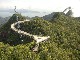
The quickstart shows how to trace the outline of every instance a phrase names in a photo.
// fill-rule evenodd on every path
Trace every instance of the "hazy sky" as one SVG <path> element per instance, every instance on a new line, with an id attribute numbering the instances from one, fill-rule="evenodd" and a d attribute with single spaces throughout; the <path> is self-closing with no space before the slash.
<path id="1" fill-rule="evenodd" d="M 66 8 L 70 6 L 72 7 L 73 11 L 75 16 L 80 16 L 79 12 L 80 14 L 80 6 L 79 8 L 80 4 L 80 0 L 0 0 L 0 9 L 3 8 L 10 8 L 8 9 L 12 8 L 13 10 L 14 6 L 17 6 L 17 9 L 23 9 L 21 8 L 26 9 L 27 9 L 39 11 L 62 11 Z"/>

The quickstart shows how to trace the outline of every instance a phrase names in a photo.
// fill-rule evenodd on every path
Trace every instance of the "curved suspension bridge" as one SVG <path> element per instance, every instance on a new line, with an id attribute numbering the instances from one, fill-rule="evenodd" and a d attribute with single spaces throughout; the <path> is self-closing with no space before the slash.
<path id="1" fill-rule="evenodd" d="M 35 35 L 28 33 L 16 28 L 15 26 L 18 24 L 30 21 L 30 20 L 27 19 L 23 21 L 14 22 L 16 23 L 11 24 L 11 29 L 16 32 L 20 34 L 22 34 L 28 36 L 33 37 L 33 38 L 36 42 L 37 46 L 39 46 L 39 44 L 40 42 L 48 40 L 50 37 L 51 36 L 43 36 Z M 33 51 L 35 51 L 39 48 L 38 47 L 35 47 Z"/>
<path id="2" fill-rule="evenodd" d="M 18 15 L 17 17 L 17 22 L 16 22 L 12 24 L 11 25 L 11 29 L 16 32 L 20 34 L 22 34 L 27 36 L 34 37 L 32 38 L 36 41 L 36 45 L 33 51 L 37 51 L 38 47 L 40 42 L 48 40 L 50 37 L 51 36 L 43 36 L 35 35 L 28 33 L 16 28 L 15 26 L 18 24 L 19 27 L 21 26 L 19 24 L 22 23 L 30 21 L 30 20 L 27 19 L 23 21 L 18 21 Z M 71 7 L 66 8 L 63 12 L 64 14 L 66 10 L 71 10 Z M 17 13 L 19 12 L 16 12 L 16 5 L 14 10 L 16 14 Z"/>

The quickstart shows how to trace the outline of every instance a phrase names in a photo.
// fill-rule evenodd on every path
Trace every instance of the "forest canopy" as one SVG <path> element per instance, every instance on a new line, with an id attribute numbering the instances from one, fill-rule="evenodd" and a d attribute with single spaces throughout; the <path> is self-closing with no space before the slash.
<path id="1" fill-rule="evenodd" d="M 37 53 L 34 52 L 30 49 L 35 45 L 35 41 L 31 38 L 29 36 L 25 37 L 27 36 L 23 36 L 21 39 L 20 36 L 18 33 L 16 33 L 10 29 L 10 25 L 14 22 L 15 22 L 15 18 L 14 17 L 15 15 L 12 16 L 7 23 L 2 26 L 0 30 L 0 42 L 1 40 L 0 45 L 0 59 L 3 60 L 80 60 L 80 20 L 76 18 L 68 16 L 64 15 L 66 14 L 60 13 L 55 13 L 57 14 L 53 15 L 52 19 L 48 21 L 38 17 L 39 18 L 34 18 L 34 19 L 28 22 L 22 23 L 20 24 L 21 28 L 20 29 L 24 31 L 28 32 L 32 34 L 38 35 L 42 35 L 46 36 L 46 35 L 50 36 L 50 40 L 49 38 L 48 41 L 40 43 L 39 50 Z M 24 17 L 20 15 L 20 19 L 22 20 L 26 18 L 22 18 Z M 6 32 L 5 38 L 6 37 L 5 39 L 4 36 L 3 32 Z M 28 40 L 32 40 L 31 42 L 27 42 Z M 25 41 L 21 42 L 22 38 Z"/>

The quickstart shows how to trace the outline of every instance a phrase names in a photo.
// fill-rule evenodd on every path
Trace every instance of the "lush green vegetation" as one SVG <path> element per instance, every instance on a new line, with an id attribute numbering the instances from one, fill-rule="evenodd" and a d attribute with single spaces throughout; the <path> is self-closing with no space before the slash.
<path id="1" fill-rule="evenodd" d="M 50 39 L 48 41 L 40 43 L 39 51 L 37 53 L 32 51 L 31 48 L 32 50 L 32 48 L 35 44 L 35 42 L 32 38 L 28 37 L 24 37 L 20 38 L 20 35 L 16 33 L 15 32 L 10 29 L 9 25 L 5 25 L 7 26 L 3 25 L 5 26 L 1 27 L 5 29 L 0 29 L 2 30 L 0 31 L 10 31 L 10 30 L 12 31 L 9 33 L 7 33 L 8 37 L 6 37 L 6 39 L 1 38 L 0 36 L 0 39 L 3 39 L 2 41 L 0 44 L 0 59 L 5 60 L 80 60 L 80 21 L 79 19 L 68 16 L 64 15 L 66 14 L 60 13 L 56 13 L 51 20 L 52 21 L 47 21 L 40 18 L 33 18 L 35 19 L 29 22 L 25 22 L 24 24 L 20 24 L 21 26 L 21 28 L 20 29 L 28 32 L 32 34 L 43 35 L 45 36 L 48 35 L 50 36 Z M 3 42 L 2 44 L 3 40 L 6 42 L 7 40 L 7 43 L 9 44 L 5 44 Z M 29 40 L 33 40 L 32 42 L 26 42 Z M 23 41 L 25 42 L 21 42 L 21 39 L 25 40 Z M 15 46 L 10 46 L 11 44 L 13 45 L 17 45 Z M 9 27 L 9 30 L 8 29 L 4 30 L 8 27 Z M 12 43 L 8 43 L 9 42 L 11 41 Z M 9 22 L 7 23 L 9 24 Z M 14 43 L 12 42 L 16 42 Z M 23 44 L 20 44 L 21 43 Z"/>
<path id="2" fill-rule="evenodd" d="M 11 24 L 17 21 L 16 18 L 17 15 L 19 18 L 19 20 L 24 20 L 26 18 L 24 17 L 19 14 L 13 14 L 13 15 L 8 21 L 8 22 L 3 25 L 0 29 L 0 41 L 1 41 L 5 43 L 9 43 L 11 45 L 16 45 L 22 43 L 21 41 L 22 39 L 20 39 L 20 35 L 12 30 L 11 30 L 10 26 L 11 28 Z M 25 41 L 27 37 L 24 36 L 22 38 L 24 37 Z M 29 37 L 28 36 L 28 38 L 29 38 Z"/>
<path id="3" fill-rule="evenodd" d="M 25 24 L 21 23 L 21 30 L 26 31 L 29 33 L 36 35 L 44 35 L 44 36 L 48 35 L 48 34 L 50 30 L 50 28 L 52 24 L 49 22 L 40 18 L 34 18 L 34 20 L 32 20 L 29 22 L 27 22 L 23 23 Z M 27 27 L 27 28 L 26 29 L 26 27 Z"/>

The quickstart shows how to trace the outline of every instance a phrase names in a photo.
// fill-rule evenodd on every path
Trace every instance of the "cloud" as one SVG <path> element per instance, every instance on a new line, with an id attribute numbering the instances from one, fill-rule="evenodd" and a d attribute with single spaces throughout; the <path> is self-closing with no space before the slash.
<path id="1" fill-rule="evenodd" d="M 42 11 L 40 10 L 45 11 L 62 11 L 66 8 L 70 6 L 72 7 L 74 12 L 75 12 L 76 15 L 79 15 L 78 11 L 79 13 L 80 9 L 78 6 L 80 6 L 80 0 L 0 0 L 0 8 L 10 8 L 14 9 L 14 6 L 17 6 L 17 9 L 28 9 Z"/>

